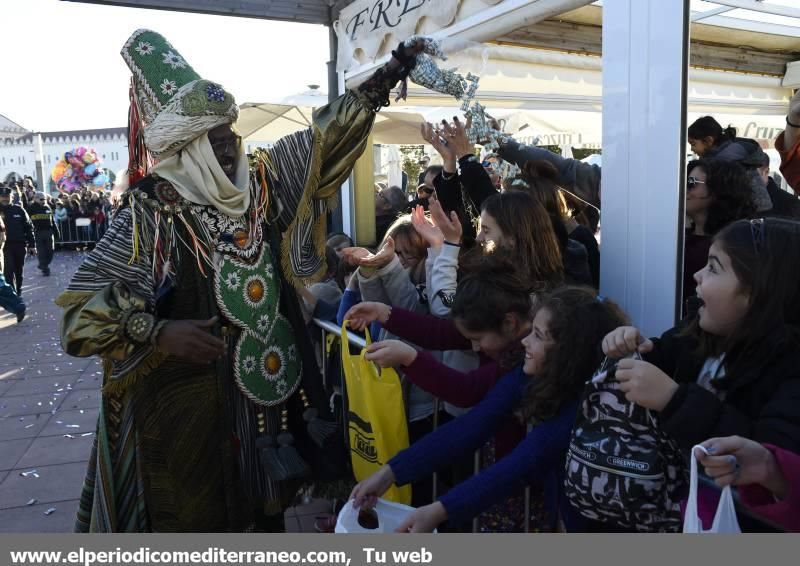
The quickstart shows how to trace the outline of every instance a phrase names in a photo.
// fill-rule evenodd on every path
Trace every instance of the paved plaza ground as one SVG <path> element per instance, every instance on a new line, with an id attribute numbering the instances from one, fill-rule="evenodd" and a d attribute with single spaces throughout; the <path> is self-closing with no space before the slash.
<path id="1" fill-rule="evenodd" d="M 78 252 L 56 252 L 49 277 L 43 277 L 36 268 L 36 259 L 29 259 L 25 268 L 23 295 L 28 308 L 26 320 L 17 325 L 15 316 L 0 309 L 0 533 L 19 532 L 72 532 L 78 502 L 96 428 L 102 376 L 97 358 L 84 359 L 69 357 L 60 348 L 58 329 L 61 311 L 52 301 L 66 286 L 86 254 Z M 285 529 L 289 532 L 314 532 L 314 519 L 330 511 L 330 502 L 316 500 L 310 504 L 287 510 Z"/>
<path id="2" fill-rule="evenodd" d="M 36 268 L 36 259 L 29 259 L 25 268 L 23 295 L 28 308 L 26 320 L 17 325 L 15 315 L 0 311 L 0 532 L 71 532 L 86 466 L 95 432 L 101 380 L 100 367 L 95 358 L 85 359 L 68 357 L 60 347 L 58 333 L 60 310 L 52 301 L 64 289 L 85 255 L 79 252 L 57 252 L 52 265 L 52 275 L 44 278 Z"/>

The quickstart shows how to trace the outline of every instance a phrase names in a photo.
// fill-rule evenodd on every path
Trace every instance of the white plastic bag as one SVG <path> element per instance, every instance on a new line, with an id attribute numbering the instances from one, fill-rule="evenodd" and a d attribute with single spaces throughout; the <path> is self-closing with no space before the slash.
<path id="1" fill-rule="evenodd" d="M 698 511 L 697 501 L 698 497 L 698 480 L 697 459 L 694 454 L 697 448 L 708 454 L 707 450 L 702 445 L 695 445 L 692 450 L 691 455 L 690 490 L 685 512 L 683 531 L 685 533 L 741 533 L 736 515 L 731 488 L 727 486 L 723 488 L 712 526 L 710 530 L 704 530 Z"/>
<path id="2" fill-rule="evenodd" d="M 354 508 L 352 500 L 347 502 L 341 510 L 337 518 L 335 533 L 393 533 L 415 509 L 411 507 L 382 499 L 378 499 L 377 503 L 373 509 L 376 513 L 378 518 L 378 528 L 374 529 L 368 529 L 361 526 L 358 520 L 359 510 Z"/>

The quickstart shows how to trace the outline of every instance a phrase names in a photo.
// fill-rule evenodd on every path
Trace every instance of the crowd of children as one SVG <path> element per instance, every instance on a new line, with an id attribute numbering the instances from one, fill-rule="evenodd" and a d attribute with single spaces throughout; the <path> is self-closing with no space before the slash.
<path id="1" fill-rule="evenodd" d="M 621 484 L 589 485 L 598 506 L 607 505 L 608 490 L 616 489 L 619 506 L 634 502 L 657 513 L 659 501 L 643 501 L 635 490 L 646 482 L 669 482 L 683 498 L 689 459 L 696 456 L 710 480 L 700 490 L 700 516 L 710 525 L 719 495 L 712 484 L 739 486 L 739 503 L 758 518 L 740 521 L 743 529 L 800 529 L 800 497 L 796 478 L 800 463 L 800 229 L 796 198 L 789 192 L 776 196 L 763 172 L 764 156 L 759 146 L 705 116 L 690 126 L 687 140 L 699 158 L 687 166 L 684 317 L 677 326 L 652 339 L 641 333 L 612 299 L 598 295 L 600 250 L 595 238 L 601 169 L 508 141 L 497 154 L 519 167 L 498 192 L 493 169 L 478 162 L 461 122 L 423 127 L 423 137 L 441 153 L 443 165 L 432 182 L 436 189 L 427 204 L 396 220 L 375 252 L 349 246 L 338 234 L 331 241 L 331 278 L 340 280 L 344 298 L 332 297 L 326 316 L 360 331 L 370 326 L 378 340 L 367 348 L 366 358 L 380 366 L 397 368 L 410 389 L 407 406 L 411 444 L 351 492 L 354 506 L 370 506 L 394 484 L 415 486 L 415 509 L 399 531 L 466 530 L 477 516 L 482 531 L 515 531 L 531 523 L 534 529 L 602 532 L 679 530 L 679 523 L 667 522 L 654 529 L 646 520 L 615 521 L 610 514 L 574 505 L 574 481 L 565 481 L 566 463 L 582 456 L 576 444 L 576 417 L 591 420 L 594 397 L 588 394 L 595 371 L 613 360 L 607 379 L 614 380 L 620 414 L 646 413 L 650 426 L 682 454 L 678 472 L 655 477 L 593 467 Z M 790 166 L 800 153 L 797 131 L 790 125 L 782 136 L 782 157 Z M 473 475 L 462 470 L 480 448 L 485 453 L 483 470 Z M 426 479 L 440 472 L 438 498 L 432 502 Z M 522 510 L 521 502 L 526 486 L 539 504 Z M 431 426 L 435 398 L 445 403 L 436 427 Z M 800 115 L 800 97 L 793 101 Z"/>

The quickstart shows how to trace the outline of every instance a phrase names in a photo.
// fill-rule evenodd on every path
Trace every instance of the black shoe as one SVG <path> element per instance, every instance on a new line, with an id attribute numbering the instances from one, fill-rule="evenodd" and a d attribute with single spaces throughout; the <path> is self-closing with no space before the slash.
<path id="1" fill-rule="evenodd" d="M 45 268 L 47 269 L 42 270 L 43 276 L 48 277 L 51 275 L 49 268 Z"/>
<path id="2" fill-rule="evenodd" d="M 21 304 L 17 311 L 16 315 L 17 317 L 17 323 L 20 323 L 25 318 L 26 314 L 26 306 L 23 304 Z"/>

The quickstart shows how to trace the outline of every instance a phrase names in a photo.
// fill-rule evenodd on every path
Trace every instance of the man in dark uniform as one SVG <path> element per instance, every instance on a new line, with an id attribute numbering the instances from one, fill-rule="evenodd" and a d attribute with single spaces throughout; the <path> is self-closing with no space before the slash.
<path id="1" fill-rule="evenodd" d="M 52 260 L 54 245 L 54 235 L 58 234 L 58 228 L 54 220 L 52 208 L 46 203 L 46 198 L 44 192 L 36 192 L 33 203 L 26 209 L 33 224 L 35 232 L 36 249 L 39 263 L 38 268 L 44 276 L 50 276 L 50 271 L 49 266 Z"/>
<path id="2" fill-rule="evenodd" d="M 5 242 L 5 227 L 2 215 L 0 215 L 0 307 L 16 315 L 18 324 L 24 319 L 26 311 L 26 306 L 20 297 L 18 297 L 12 286 L 7 283 L 2 273 L 3 265 L 3 259 L 2 252 Z"/>
<path id="3" fill-rule="evenodd" d="M 11 204 L 12 189 L 5 185 L 0 188 L 0 214 L 3 218 L 6 229 L 6 242 L 4 248 L 4 275 L 7 282 L 14 287 L 18 296 L 22 296 L 23 269 L 26 253 L 26 246 L 32 252 L 35 248 L 35 243 L 32 223 L 26 211 L 20 206 Z"/>

